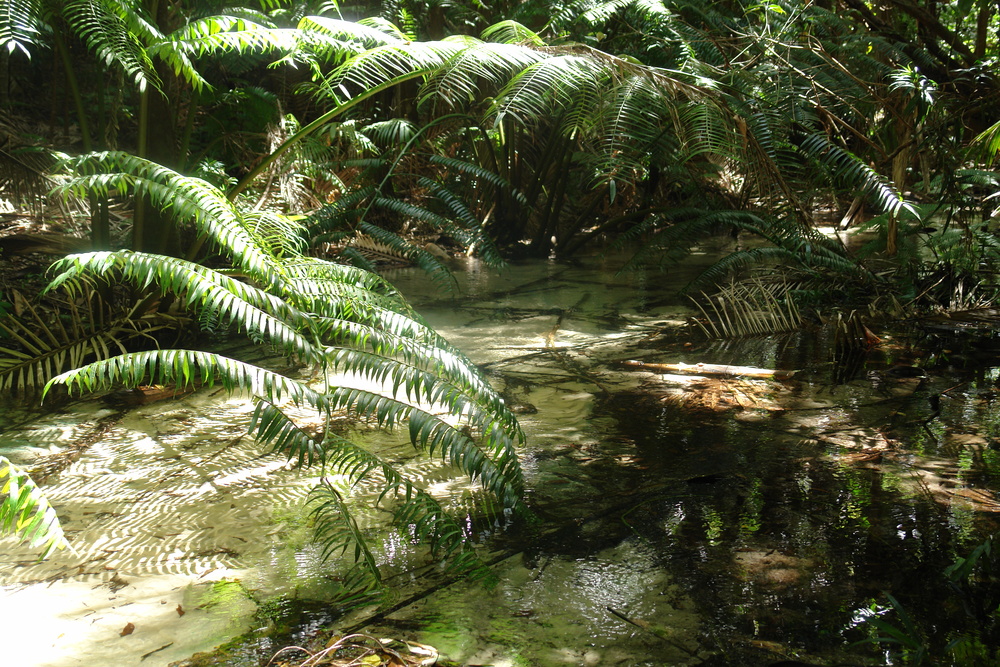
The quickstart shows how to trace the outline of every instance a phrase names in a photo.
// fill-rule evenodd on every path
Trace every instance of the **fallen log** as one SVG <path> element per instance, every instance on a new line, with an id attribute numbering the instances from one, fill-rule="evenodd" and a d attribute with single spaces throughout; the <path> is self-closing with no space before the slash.
<path id="1" fill-rule="evenodd" d="M 695 364 L 687 364 L 683 363 L 673 364 L 651 363 L 633 360 L 628 360 L 621 363 L 629 368 L 640 368 L 654 373 L 689 374 L 716 376 L 733 376 L 763 378 L 771 378 L 779 380 L 786 380 L 792 378 L 797 371 L 765 369 L 745 366 L 710 364 L 699 363 Z"/>

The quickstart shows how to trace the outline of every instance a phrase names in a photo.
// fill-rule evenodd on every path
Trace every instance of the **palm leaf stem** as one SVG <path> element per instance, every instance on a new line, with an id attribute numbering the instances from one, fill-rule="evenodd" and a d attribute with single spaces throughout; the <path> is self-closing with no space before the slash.
<path id="1" fill-rule="evenodd" d="M 227 194 L 228 198 L 232 201 L 242 192 L 262 173 L 286 152 L 296 144 L 338 116 L 377 94 L 404 82 L 427 76 L 436 70 L 437 66 L 427 66 L 394 77 L 368 89 L 348 100 L 339 104 L 310 123 L 288 138 L 259 163 L 238 183 Z"/>

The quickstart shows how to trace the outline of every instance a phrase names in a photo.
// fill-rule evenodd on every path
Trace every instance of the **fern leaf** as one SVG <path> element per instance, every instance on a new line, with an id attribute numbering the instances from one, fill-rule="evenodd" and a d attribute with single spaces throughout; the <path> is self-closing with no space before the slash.
<path id="1" fill-rule="evenodd" d="M 27 474 L 9 461 L 6 457 L 0 456 L 0 496 L 3 500 L 0 504 L 0 535 L 12 535 L 22 541 L 28 541 L 33 548 L 42 548 L 41 558 L 46 558 L 54 551 L 69 547 L 56 512 L 34 481 Z"/>

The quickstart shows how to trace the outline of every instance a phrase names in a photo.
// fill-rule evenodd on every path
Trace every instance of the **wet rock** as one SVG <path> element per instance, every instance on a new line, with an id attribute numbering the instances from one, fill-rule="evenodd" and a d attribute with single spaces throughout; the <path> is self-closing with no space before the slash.
<path id="1" fill-rule="evenodd" d="M 527 402 L 523 401 L 521 402 L 510 403 L 508 406 L 511 411 L 515 414 L 535 414 L 539 411 L 535 406 Z"/>
<path id="2" fill-rule="evenodd" d="M 782 588 L 798 584 L 807 576 L 814 564 L 812 560 L 798 557 L 785 555 L 776 551 L 751 550 L 737 553 L 735 557 L 736 562 L 740 565 L 747 578 L 772 587 Z"/>

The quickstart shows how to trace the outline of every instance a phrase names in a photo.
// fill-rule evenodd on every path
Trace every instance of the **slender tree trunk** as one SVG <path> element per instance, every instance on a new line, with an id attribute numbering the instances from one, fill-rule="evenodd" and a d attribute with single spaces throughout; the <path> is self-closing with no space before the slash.
<path id="1" fill-rule="evenodd" d="M 982 60 L 986 55 L 988 31 L 991 15 L 991 4 L 994 0 L 981 0 L 979 12 L 977 17 L 976 38 L 974 50 L 973 54 L 977 62 Z"/>
<path id="2" fill-rule="evenodd" d="M 907 183 L 907 172 L 912 160 L 912 149 L 911 142 L 912 132 L 911 117 L 897 119 L 897 139 L 898 149 L 892 161 L 892 177 L 895 186 L 900 193 L 904 193 Z M 898 219 L 896 213 L 890 213 L 888 219 L 886 245 L 886 255 L 895 256 L 898 251 Z"/>
<path id="3" fill-rule="evenodd" d="M 95 147 L 87 111 L 83 101 L 71 54 L 67 45 L 57 28 L 53 34 L 55 46 L 63 66 L 63 73 L 73 104 L 81 137 L 83 152 L 88 153 L 93 151 Z M 92 194 L 89 198 L 91 213 L 90 241 L 93 250 L 110 250 L 110 228 L 107 197 Z M 103 97 L 103 91 L 98 91 L 99 101 L 98 119 L 100 123 L 102 114 L 100 101 Z"/>
<path id="4" fill-rule="evenodd" d="M 172 169 L 180 169 L 183 165 L 178 153 L 177 138 L 177 115 L 171 104 L 171 95 L 175 99 L 179 94 L 180 84 L 174 72 L 162 62 L 157 62 L 156 71 L 163 87 L 162 91 L 148 87 L 141 95 L 140 105 L 138 155 Z M 148 197 L 143 196 L 137 201 L 133 223 L 133 249 L 158 254 L 181 255 L 177 225 L 152 204 Z M 178 19 L 171 15 L 171 3 L 152 0 L 147 3 L 148 13 L 162 33 L 167 34 L 176 26 L 170 25 Z"/>
<path id="5" fill-rule="evenodd" d="M 10 87 L 9 82 L 9 59 L 10 53 L 5 49 L 0 49 L 0 109 L 8 109 L 10 105 L 10 100 L 9 91 Z"/>
<path id="6" fill-rule="evenodd" d="M 140 105 L 138 155 L 169 168 L 177 168 L 177 151 L 174 127 L 174 117 L 169 101 L 160 91 L 148 89 L 142 94 Z M 179 243 L 176 227 L 147 197 L 142 197 L 136 206 L 134 216 L 132 249 L 149 253 L 178 255 Z M 161 76 L 167 76 L 168 72 L 160 72 Z"/>

